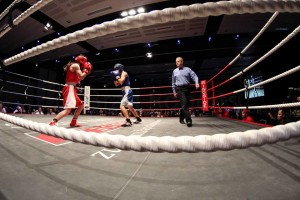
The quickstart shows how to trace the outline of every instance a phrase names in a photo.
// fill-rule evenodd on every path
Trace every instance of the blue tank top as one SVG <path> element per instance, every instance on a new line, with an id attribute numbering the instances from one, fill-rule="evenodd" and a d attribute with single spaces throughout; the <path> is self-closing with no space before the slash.
<path id="1" fill-rule="evenodd" d="M 127 78 L 126 76 L 125 80 L 121 86 L 121 87 L 126 86 L 130 86 L 130 82 L 128 74 L 127 73 Z"/>

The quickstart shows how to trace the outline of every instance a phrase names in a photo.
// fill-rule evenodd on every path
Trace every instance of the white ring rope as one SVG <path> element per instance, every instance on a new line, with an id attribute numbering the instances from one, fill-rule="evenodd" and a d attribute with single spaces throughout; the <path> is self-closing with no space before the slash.
<path id="1" fill-rule="evenodd" d="M 38 107 L 53 108 L 64 108 L 61 106 L 52 106 L 38 105 L 40 104 L 36 105 L 37 104 L 33 105 L 35 104 L 29 104 L 26 103 L 22 105 L 29 105 L 34 107 Z M 20 105 L 20 103 L 9 102 L 3 101 L 1 102 L 7 104 Z"/>
<path id="2" fill-rule="evenodd" d="M 272 16 L 264 26 L 259 32 L 250 42 L 234 59 L 222 69 L 215 75 L 210 79 L 206 82 L 208 83 L 215 79 L 218 76 L 230 66 L 246 52 L 252 45 L 265 31 L 274 20 L 277 16 L 279 13 L 280 12 L 275 12 Z"/>
<path id="3" fill-rule="evenodd" d="M 12 94 L 26 96 L 39 98 L 44 99 L 54 100 L 58 100 L 63 101 L 63 99 L 54 98 L 48 97 L 37 96 L 28 94 L 20 93 L 12 92 L 4 90 L 0 91 L 3 92 Z"/>
<path id="4" fill-rule="evenodd" d="M 272 82 L 279 79 L 294 73 L 300 70 L 300 65 L 296 67 L 285 72 L 271 78 L 253 85 L 249 86 L 248 89 L 252 89 L 252 88 L 267 84 L 268 83 Z M 237 93 L 247 90 L 247 88 L 245 88 L 238 90 L 233 92 L 233 93 Z"/>
<path id="5" fill-rule="evenodd" d="M 135 135 L 126 136 L 120 135 L 112 135 L 105 133 L 100 134 L 93 132 L 88 132 L 57 127 L 31 121 L 6 114 L 0 113 L 0 119 L 31 130 L 57 137 L 77 142 L 85 143 L 97 146 L 101 146 L 109 148 L 116 148 L 124 150 L 130 150 L 142 152 L 146 151 L 153 152 L 167 152 L 171 153 L 186 152 L 202 152 L 223 151 L 227 151 L 235 149 L 242 149 L 254 146 L 260 146 L 266 144 L 271 144 L 276 142 L 283 141 L 298 137 L 300 136 L 300 121 L 291 123 L 284 125 L 280 125 L 270 128 L 264 128 L 257 130 L 250 130 L 243 132 L 235 132 L 227 134 L 216 134 L 211 136 L 207 135 L 173 137 L 169 136 L 157 137 L 151 136 L 143 137 Z"/>
<path id="6" fill-rule="evenodd" d="M 211 90 L 216 88 L 240 76 L 244 73 L 249 70 L 262 61 L 273 53 L 286 43 L 296 35 L 300 30 L 300 26 L 297 27 L 297 28 L 284 39 L 274 47 L 268 52 L 260 58 L 247 67 L 243 70 L 239 72 L 235 75 L 221 83 L 207 90 Z M 249 86 L 248 88 L 250 88 Z"/>
<path id="7" fill-rule="evenodd" d="M 55 92 L 58 93 L 63 93 L 60 91 L 52 90 L 50 89 L 37 87 L 29 85 L 27 85 L 15 82 L 7 81 L 4 82 L 9 83 L 22 86 L 27 87 L 34 88 L 35 89 L 39 89 L 45 91 Z"/>
<path id="8" fill-rule="evenodd" d="M 300 29 L 300 24 L 297 28 L 284 39 L 279 43 L 263 56 L 250 65 L 241 72 L 240 72 L 231 78 L 229 79 L 233 79 L 239 76 L 243 73 L 244 73 L 249 70 L 256 65 L 273 53 L 281 47 L 291 39 L 298 33 L 299 33 Z"/>
<path id="9" fill-rule="evenodd" d="M 27 10 L 21 14 L 14 20 L 13 21 L 13 25 L 17 25 L 28 17 L 36 11 L 40 9 L 49 3 L 53 1 L 54 0 L 41 0 L 39 1 L 35 4 L 33 5 Z M 0 33 L 0 38 L 10 30 L 11 30 L 11 27 L 7 27 L 5 30 Z"/>
<path id="10" fill-rule="evenodd" d="M 9 11 L 11 7 L 15 5 L 15 4 L 20 2 L 22 0 L 15 0 L 12 4 L 7 7 L 1 14 L 0 16 L 0 20 L 3 19 L 3 18 Z"/>
<path id="11" fill-rule="evenodd" d="M 285 103 L 281 104 L 267 105 L 256 106 L 242 107 L 231 107 L 229 108 L 238 109 L 247 109 L 245 108 L 252 109 L 263 109 L 278 108 L 285 108 L 296 107 L 300 107 L 300 102 L 296 102 L 292 103 Z M 223 107 L 221 108 L 225 108 L 227 107 Z"/>
<path id="12" fill-rule="evenodd" d="M 62 86 L 64 86 L 64 84 L 60 84 L 53 82 L 48 81 L 36 78 L 31 77 L 24 75 L 8 71 L 5 71 L 5 73 L 7 73 L 23 77 L 34 80 L 40 81 L 46 83 L 57 85 Z"/>
<path id="13" fill-rule="evenodd" d="M 247 88 L 243 88 L 235 91 L 220 95 L 212 97 L 207 98 L 210 99 L 214 99 L 226 96 L 233 94 L 234 94 L 245 91 L 245 90 L 254 88 L 255 87 L 260 86 L 273 81 L 279 79 L 296 72 L 300 70 L 300 65 L 296 67 L 285 72 L 271 78 L 261 82 L 252 85 Z"/>
<path id="14" fill-rule="evenodd" d="M 246 47 L 242 50 L 240 54 L 229 63 L 229 65 L 231 65 L 242 55 L 248 50 L 249 47 L 250 49 L 250 45 L 251 47 L 253 43 L 258 39 L 260 35 L 262 35 L 269 26 L 275 19 L 279 13 L 280 12 L 275 12 L 269 20 L 265 25 L 259 32 Z"/>
<path id="15" fill-rule="evenodd" d="M 60 106 L 48 106 L 37 104 L 33 104 L 25 103 L 24 105 L 33 107 L 37 107 L 50 108 L 58 108 L 62 109 L 64 107 Z M 5 101 L 1 101 L 2 103 L 16 105 L 20 105 L 20 103 L 16 103 Z"/>
<path id="16" fill-rule="evenodd" d="M 94 38 L 126 30 L 148 26 L 156 24 L 160 24 L 174 21 L 178 21 L 186 19 L 192 19 L 198 17 L 239 14 L 252 13 L 281 12 L 300 12 L 300 0 L 289 0 L 291 1 L 281 0 L 266 1 L 258 0 L 244 0 L 242 1 L 228 1 L 210 2 L 202 4 L 195 4 L 187 6 L 181 6 L 174 8 L 168 8 L 160 11 L 156 10 L 148 13 L 144 13 L 115 20 L 109 22 L 105 22 L 99 25 L 95 25 L 58 38 L 47 42 L 32 48 L 21 53 L 4 60 L 3 64 L 6 66 L 48 51 L 72 44 Z"/>

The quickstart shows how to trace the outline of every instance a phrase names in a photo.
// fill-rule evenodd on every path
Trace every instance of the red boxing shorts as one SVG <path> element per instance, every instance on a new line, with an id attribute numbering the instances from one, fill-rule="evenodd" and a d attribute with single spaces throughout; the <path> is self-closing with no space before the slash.
<path id="1" fill-rule="evenodd" d="M 63 95 L 63 104 L 65 109 L 68 108 L 73 108 L 78 107 L 82 105 L 83 105 L 83 103 L 80 98 L 79 98 L 77 94 L 77 90 L 75 86 L 71 85 L 65 85 L 62 91 Z"/>

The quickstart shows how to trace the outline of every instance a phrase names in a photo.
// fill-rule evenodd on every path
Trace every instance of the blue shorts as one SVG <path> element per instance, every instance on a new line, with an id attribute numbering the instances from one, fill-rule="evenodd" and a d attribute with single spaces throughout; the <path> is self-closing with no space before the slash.
<path id="1" fill-rule="evenodd" d="M 133 106 L 133 91 L 129 88 L 124 88 L 126 89 L 122 90 L 122 97 L 121 104 L 119 105 L 126 106 Z"/>

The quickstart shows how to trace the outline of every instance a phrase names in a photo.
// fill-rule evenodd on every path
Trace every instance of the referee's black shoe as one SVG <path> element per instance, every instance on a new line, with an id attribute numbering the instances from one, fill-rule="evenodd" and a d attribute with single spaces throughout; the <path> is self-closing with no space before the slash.
<path id="1" fill-rule="evenodd" d="M 192 126 L 192 120 L 188 120 L 187 122 L 187 126 L 190 127 Z"/>

